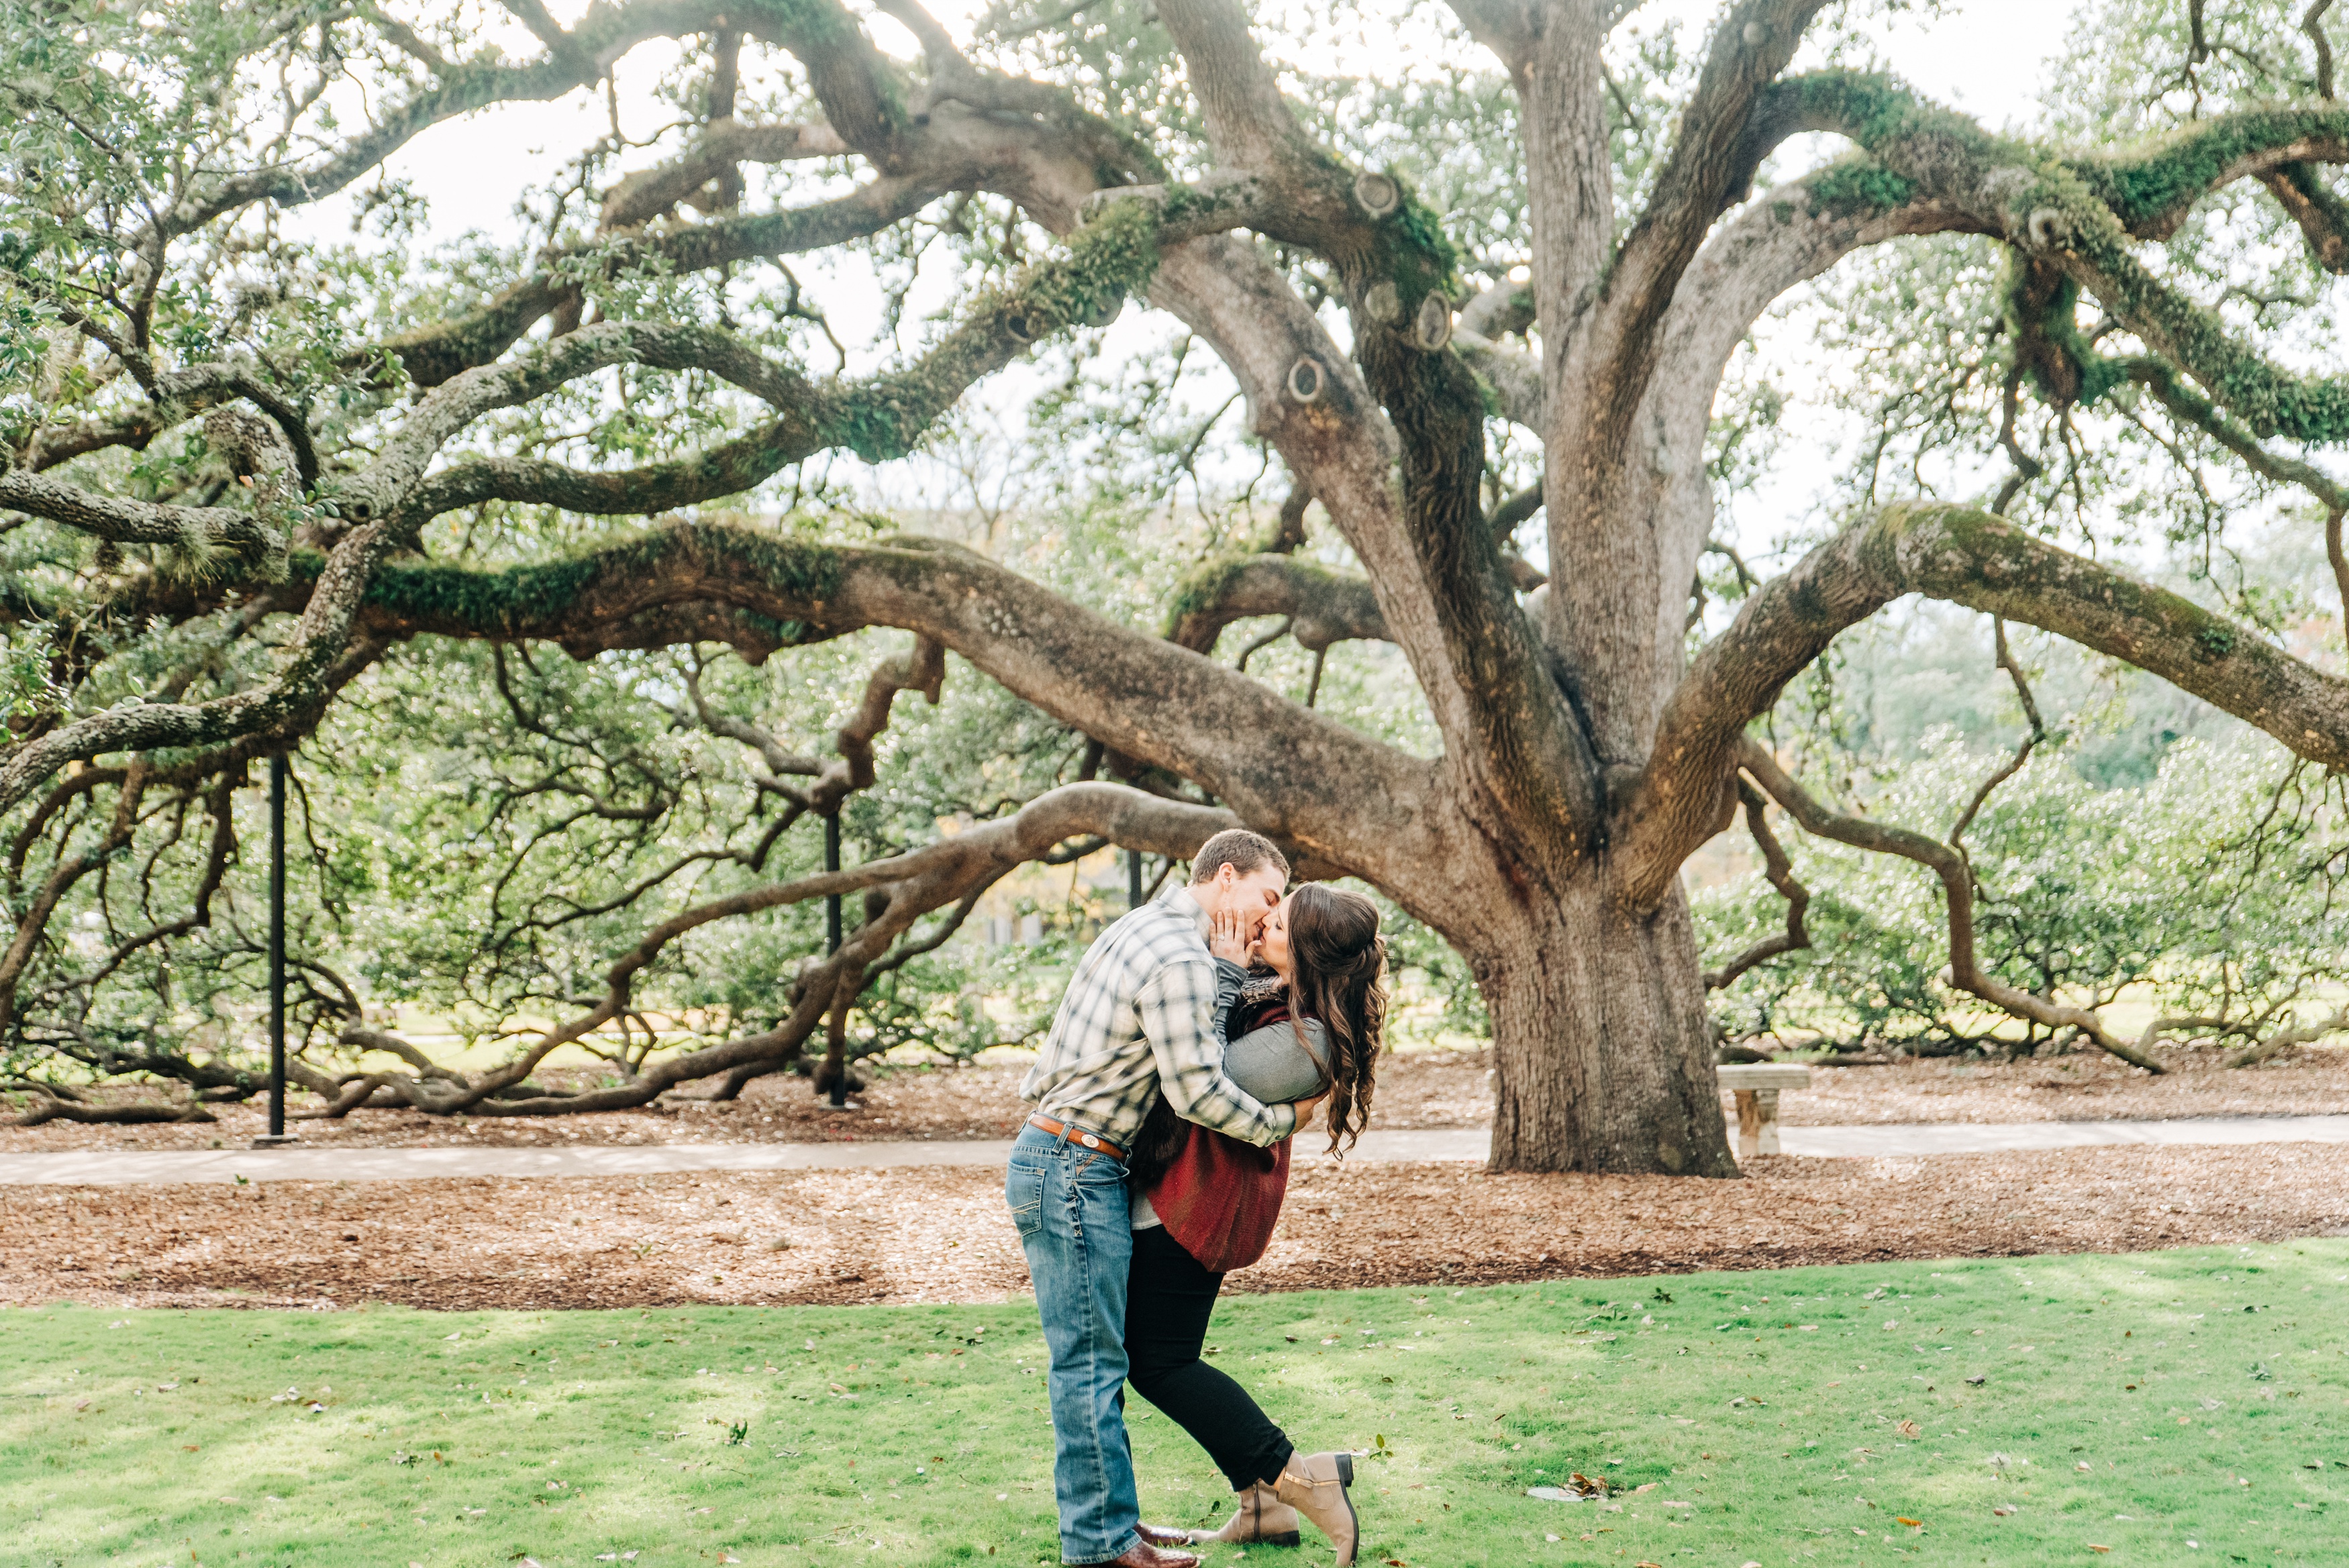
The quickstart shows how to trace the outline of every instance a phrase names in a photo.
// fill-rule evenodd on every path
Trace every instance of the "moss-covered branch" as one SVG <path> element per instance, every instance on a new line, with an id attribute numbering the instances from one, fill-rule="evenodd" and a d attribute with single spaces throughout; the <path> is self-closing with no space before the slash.
<path id="1" fill-rule="evenodd" d="M 1124 754 L 1196 779 L 1253 822 L 1354 864 L 1375 820 L 1390 847 L 1411 841 L 1413 817 L 1433 783 L 1431 769 L 1189 650 L 1103 618 L 972 552 L 922 540 L 856 548 L 725 524 L 676 522 L 564 557 L 483 572 L 417 562 L 387 562 L 368 588 L 362 625 L 367 635 L 549 640 L 584 656 L 605 646 L 636 645 L 682 607 L 701 636 L 733 614 L 767 647 L 883 624 L 913 631 L 956 653 L 1028 701 Z"/>
<path id="2" fill-rule="evenodd" d="M 1179 585 L 1169 616 L 1167 636 L 1172 642 L 1203 654 L 1211 653 L 1223 629 L 1235 621 L 1257 616 L 1281 615 L 1292 618 L 1291 632 L 1299 645 L 1317 653 L 1341 640 L 1386 640 L 1389 634 L 1368 579 L 1337 573 L 1288 554 L 1251 554 L 1216 558 L 1192 572 Z"/>
<path id="3" fill-rule="evenodd" d="M 282 542 L 253 514 L 221 507 L 189 507 L 122 499 L 90 490 L 25 469 L 0 470 L 0 506 L 59 522 L 93 537 L 119 542 L 163 545 L 197 563 L 222 552 L 255 562 Z"/>
<path id="4" fill-rule="evenodd" d="M 2133 238 L 2167 239 L 2184 221 L 2194 203 L 2232 182 L 2297 165 L 2349 162 L 2349 106 L 2322 102 L 2232 112 L 2193 122 L 2151 142 L 2109 155 L 2067 159 L 2064 164 Z"/>
<path id="5" fill-rule="evenodd" d="M 660 233 L 612 235 L 555 260 L 549 267 L 511 285 L 474 309 L 447 320 L 422 325 L 348 356 L 347 365 L 359 367 L 389 351 L 416 385 L 435 387 L 462 371 L 494 361 L 577 290 L 581 274 L 614 277 L 637 269 L 691 274 L 749 260 L 791 255 L 833 246 L 880 232 L 972 178 L 959 163 L 910 176 L 872 180 L 849 195 L 800 208 L 728 216 Z"/>
<path id="6" fill-rule="evenodd" d="M 2009 300 L 2035 379 L 2056 401 L 2090 400 L 2119 378 L 2117 368 L 2099 363 L 2080 340 L 2069 315 L 2079 288 L 2094 295 L 2115 318 L 2203 387 L 2217 403 L 2262 438 L 2278 434 L 2315 444 L 2349 440 L 2349 378 L 2302 375 L 2275 365 L 2230 333 L 2215 314 L 2155 275 L 2137 253 L 2138 241 L 2172 234 L 2195 202 L 2232 181 L 2349 160 L 2349 108 L 2330 102 L 2222 114 L 2135 149 L 2100 156 L 2063 156 L 1990 135 L 1963 117 L 1921 100 L 1894 78 L 1868 73 L 1826 72 L 1778 83 L 1755 115 L 1757 145 L 1795 129 L 1833 130 L 1852 139 L 1868 156 L 1812 183 L 1814 201 L 1888 206 L 1921 199 L 1954 204 L 1970 213 L 1971 226 L 2003 238 L 2026 258 L 2015 268 Z"/>
<path id="7" fill-rule="evenodd" d="M 550 367 L 526 372 L 498 366 L 471 370 L 433 397 L 478 384 L 480 391 L 450 407 L 485 407 L 525 401 L 543 381 L 579 366 L 630 360 L 676 370 L 706 369 L 759 396 L 779 412 L 761 428 L 690 457 L 626 470 L 596 473 L 539 459 L 481 458 L 457 463 L 423 482 L 402 504 L 403 532 L 409 537 L 433 516 L 487 500 L 550 505 L 591 514 L 647 515 L 745 492 L 784 468 L 825 449 L 844 449 L 874 464 L 905 456 L 970 386 L 1004 366 L 1039 338 L 1081 321 L 1104 319 L 1128 294 L 1145 286 L 1158 259 L 1154 222 L 1143 208 L 1108 209 L 1075 233 L 1065 254 L 1035 265 L 1007 289 L 982 294 L 968 305 L 963 321 L 915 365 L 854 382 L 818 383 L 763 359 L 724 335 L 708 329 L 612 324 L 557 338 L 539 356 Z"/>
<path id="8" fill-rule="evenodd" d="M 1903 594 L 1920 593 L 2029 624 L 2153 674 L 2271 735 L 2296 754 L 2333 769 L 2349 768 L 2349 682 L 2298 659 L 2253 631 L 2177 594 L 2048 543 L 1987 512 L 1951 505 L 1902 502 L 1854 524 L 1752 593 L 1729 628 L 1701 650 L 1666 707 L 1651 758 L 1619 810 L 1617 837 L 1639 863 L 1629 896 L 1657 899 L 1689 852 L 1711 834 L 1744 727 L 1844 630 Z"/>

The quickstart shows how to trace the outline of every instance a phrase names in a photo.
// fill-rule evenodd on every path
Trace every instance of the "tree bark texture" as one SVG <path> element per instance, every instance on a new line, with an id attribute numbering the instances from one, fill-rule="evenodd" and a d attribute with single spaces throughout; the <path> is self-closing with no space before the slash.
<path id="1" fill-rule="evenodd" d="M 1640 1171 L 1709 1177 L 1735 1174 L 1717 1098 L 1712 1035 L 1687 904 L 1676 890 L 1654 910 L 1636 913 L 1610 893 L 1602 868 L 1547 897 L 1519 902 L 1496 886 L 1494 921 L 1467 945 L 1490 1014 L 1498 1085 L 1489 1160 L 1496 1170 Z"/>

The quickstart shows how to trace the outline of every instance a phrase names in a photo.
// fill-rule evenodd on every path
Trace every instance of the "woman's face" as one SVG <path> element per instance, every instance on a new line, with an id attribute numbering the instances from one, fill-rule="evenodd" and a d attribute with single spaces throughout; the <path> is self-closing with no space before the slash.
<path id="1" fill-rule="evenodd" d="M 1285 976 L 1291 973 L 1292 960 L 1289 943 L 1288 922 L 1293 898 L 1283 899 L 1267 914 L 1256 949 L 1257 955 L 1262 963 Z"/>

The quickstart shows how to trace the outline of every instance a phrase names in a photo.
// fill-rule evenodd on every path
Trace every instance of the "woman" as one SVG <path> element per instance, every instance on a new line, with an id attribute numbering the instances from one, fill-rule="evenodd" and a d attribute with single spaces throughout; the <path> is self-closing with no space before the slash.
<path id="1" fill-rule="evenodd" d="M 1351 1478 L 1348 1455 L 1298 1456 L 1286 1436 L 1234 1380 L 1200 1359 L 1206 1329 L 1225 1273 L 1257 1262 L 1268 1246 L 1287 1186 L 1290 1145 L 1260 1150 L 1176 1118 L 1161 1102 L 1141 1132 L 1132 1164 L 1134 1222 L 1126 1336 L 1132 1387 L 1205 1447 L 1239 1496 L 1236 1516 L 1216 1534 L 1145 1530 L 1155 1544 L 1207 1541 L 1298 1543 L 1298 1503 L 1337 1545 L 1340 1567 L 1351 1561 L 1355 1522 L 1344 1491 Z M 1227 1022 L 1226 1072 L 1252 1093 L 1291 1100 L 1325 1087 L 1331 1152 L 1352 1144 L 1368 1119 L 1386 1009 L 1385 952 L 1376 904 L 1361 894 L 1311 883 L 1292 894 L 1268 914 L 1256 955 L 1270 972 L 1244 987 Z"/>

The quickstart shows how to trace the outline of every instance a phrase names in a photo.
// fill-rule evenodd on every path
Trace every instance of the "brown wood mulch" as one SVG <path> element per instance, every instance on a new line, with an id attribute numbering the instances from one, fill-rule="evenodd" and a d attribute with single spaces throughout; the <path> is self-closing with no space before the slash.
<path id="1" fill-rule="evenodd" d="M 18 1187 L 0 1191 L 0 1303 L 342 1307 L 377 1302 L 449 1309 L 990 1301 L 1019 1292 L 1027 1282 L 994 1169 L 921 1169 L 520 1180 L 492 1179 L 80 1188 Z M 1269 1256 L 1231 1278 L 1235 1290 L 1446 1284 L 1961 1256 L 2129 1251 L 2349 1233 L 2349 1161 L 2333 1146 L 2280 1144 L 2211 1148 L 2126 1147 L 1873 1160 L 1760 1159 L 1745 1181 L 1488 1174 L 1461 1164 L 1301 1166 Z"/>
<path id="2" fill-rule="evenodd" d="M 2008 1063 L 1929 1061 L 1816 1069 L 1811 1089 L 1785 1094 L 1780 1117 L 1787 1125 L 1922 1122 L 2001 1122 L 2205 1116 L 2349 1113 L 2349 1049 L 2311 1049 L 2250 1069 L 2229 1070 L 2208 1054 L 2176 1053 L 2173 1071 L 2154 1078 L 2101 1054 Z M 568 1146 L 870 1140 L 999 1140 L 1013 1136 L 1024 1113 L 1016 1096 L 1024 1064 L 890 1072 L 861 1093 L 862 1110 L 836 1113 L 796 1077 L 754 1080 L 735 1102 L 679 1101 L 645 1109 L 554 1119 L 436 1119 L 404 1111 L 358 1111 L 341 1120 L 300 1119 L 294 1126 L 306 1146 L 320 1147 Z M 1444 1051 L 1396 1054 L 1382 1065 L 1374 1122 L 1385 1130 L 1484 1125 L 1493 1110 L 1488 1052 Z M 214 1122 L 110 1126 L 54 1121 L 33 1128 L 0 1127 L 0 1152 L 107 1149 L 171 1150 L 243 1147 L 266 1126 L 258 1104 L 218 1109 Z"/>

